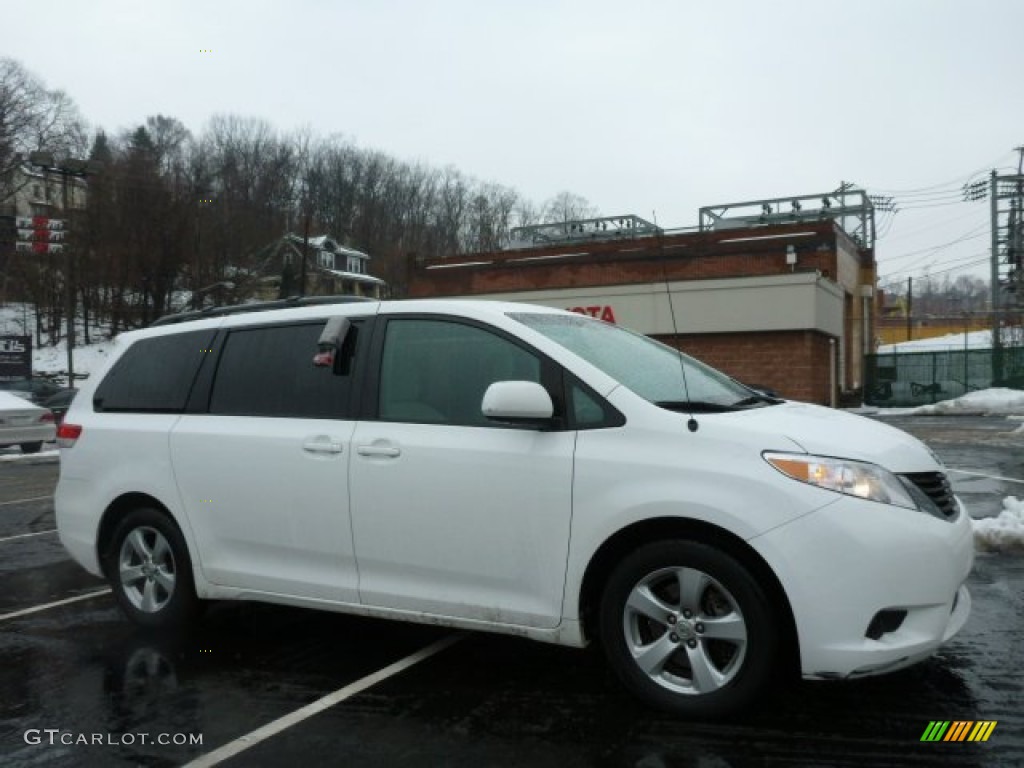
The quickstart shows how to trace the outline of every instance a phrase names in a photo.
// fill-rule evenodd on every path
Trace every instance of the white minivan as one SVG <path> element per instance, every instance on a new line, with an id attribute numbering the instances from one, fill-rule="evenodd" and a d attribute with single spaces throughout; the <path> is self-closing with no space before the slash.
<path id="1" fill-rule="evenodd" d="M 598 642 L 621 681 L 644 700 L 682 715 L 713 716 L 735 712 L 772 687 L 779 674 L 797 668 L 806 678 L 850 678 L 894 670 L 926 658 L 963 626 L 971 608 L 965 581 L 973 560 L 971 524 L 934 454 L 917 439 L 877 422 L 821 407 L 767 397 L 664 345 L 597 319 L 532 305 L 462 300 L 281 302 L 178 317 L 119 337 L 107 369 L 84 385 L 57 434 L 62 448 L 56 512 L 61 542 L 90 573 L 107 577 L 125 614 L 143 626 L 164 628 L 193 620 L 204 600 L 255 600 L 511 634 L 574 647 Z"/>

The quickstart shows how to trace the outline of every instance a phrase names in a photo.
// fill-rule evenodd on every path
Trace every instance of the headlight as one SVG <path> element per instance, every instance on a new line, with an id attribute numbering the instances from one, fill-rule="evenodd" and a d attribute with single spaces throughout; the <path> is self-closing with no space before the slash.
<path id="1" fill-rule="evenodd" d="M 892 473 L 874 464 L 849 460 L 800 454 L 764 453 L 765 460 L 782 473 L 794 479 L 829 490 L 865 499 L 912 509 L 919 508 L 898 478 Z"/>

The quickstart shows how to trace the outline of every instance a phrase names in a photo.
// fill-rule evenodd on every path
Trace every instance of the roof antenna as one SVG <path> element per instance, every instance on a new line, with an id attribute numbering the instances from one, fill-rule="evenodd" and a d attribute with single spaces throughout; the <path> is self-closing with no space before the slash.
<path id="1" fill-rule="evenodd" d="M 659 248 L 661 252 L 661 263 L 664 283 L 670 311 L 673 332 L 677 345 L 679 334 L 665 261 L 666 257 L 661 237 L 659 233 Z M 676 348 L 679 361 L 681 377 L 684 391 L 684 395 L 688 405 L 690 401 L 685 365 L 681 351 Z M 690 409 L 687 427 L 690 432 L 697 432 L 700 427 L 694 415 Z"/>

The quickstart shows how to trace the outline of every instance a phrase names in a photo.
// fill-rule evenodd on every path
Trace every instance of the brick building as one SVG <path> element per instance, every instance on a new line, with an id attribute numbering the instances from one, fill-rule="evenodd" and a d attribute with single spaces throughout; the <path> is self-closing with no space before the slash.
<path id="1" fill-rule="evenodd" d="M 656 229 L 608 232 L 598 220 L 568 225 L 590 234 L 560 242 L 432 261 L 410 262 L 409 297 L 471 296 L 542 304 L 591 314 L 651 336 L 676 347 L 745 382 L 771 388 L 790 398 L 831 405 L 842 391 L 858 389 L 863 380 L 864 354 L 871 351 L 875 332 L 872 295 L 876 277 L 873 250 L 849 235 L 834 218 L 677 232 Z"/>

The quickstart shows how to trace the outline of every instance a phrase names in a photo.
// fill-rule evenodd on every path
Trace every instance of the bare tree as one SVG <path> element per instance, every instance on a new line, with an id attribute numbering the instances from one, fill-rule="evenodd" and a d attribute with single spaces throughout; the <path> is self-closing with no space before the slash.
<path id="1" fill-rule="evenodd" d="M 567 191 L 563 191 L 545 202 L 541 216 L 541 223 L 562 223 L 584 219 L 594 218 L 599 215 L 599 209 L 582 196 Z"/>
<path id="2" fill-rule="evenodd" d="M 190 287 L 197 303 L 204 287 L 249 282 L 266 258 L 267 247 L 287 232 L 301 232 L 307 218 L 316 234 L 331 234 L 343 244 L 370 253 L 374 273 L 391 283 L 396 295 L 402 295 L 410 259 L 442 258 L 470 251 L 491 251 L 507 246 L 511 226 L 592 216 L 597 210 L 580 196 L 564 191 L 540 208 L 500 184 L 481 182 L 452 167 L 442 169 L 404 162 L 378 151 L 360 148 L 342 136 L 316 137 L 309 128 L 281 135 L 266 121 L 229 115 L 215 116 L 196 138 L 176 118 L 158 114 L 116 138 L 96 133 L 90 157 L 104 163 L 103 173 L 90 179 L 88 209 L 75 225 L 79 300 L 87 319 L 108 319 L 112 331 L 142 325 L 169 309 L 177 292 Z M 13 60 L 0 58 L 0 186 L 0 203 L 24 154 L 45 148 L 60 156 L 84 154 L 86 146 L 80 117 L 67 95 L 50 90 Z M 45 259 L 35 259 L 21 271 L 22 286 L 37 304 L 40 336 L 59 333 L 64 291 L 60 270 Z M 217 300 L 237 300 L 222 294 Z"/>
<path id="3" fill-rule="evenodd" d="M 13 59 L 0 57 L 0 203 L 15 193 L 16 176 L 13 172 L 29 153 L 36 150 L 48 150 L 60 158 L 84 152 L 87 144 L 83 122 L 72 100 L 61 90 L 48 90 L 42 82 Z"/>

